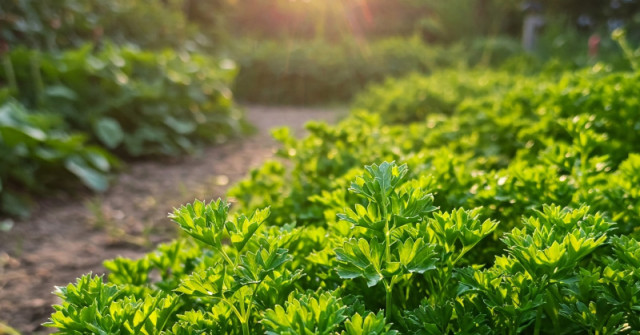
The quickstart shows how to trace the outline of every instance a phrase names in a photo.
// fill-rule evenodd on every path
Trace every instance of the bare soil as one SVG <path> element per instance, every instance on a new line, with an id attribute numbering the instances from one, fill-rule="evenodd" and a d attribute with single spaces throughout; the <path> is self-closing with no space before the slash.
<path id="1" fill-rule="evenodd" d="M 24 334 L 44 334 L 53 331 L 41 326 L 53 311 L 51 306 L 60 300 L 51 293 L 55 286 L 66 285 L 85 273 L 103 274 L 102 261 L 119 256 L 137 258 L 149 251 L 158 243 L 170 240 L 176 236 L 176 227 L 166 217 L 173 208 L 195 199 L 213 199 L 224 196 L 226 189 L 274 154 L 277 144 L 270 136 L 269 129 L 279 126 L 289 126 L 300 136 L 303 131 L 303 124 L 310 120 L 335 121 L 338 114 L 335 110 L 300 108 L 287 108 L 247 106 L 248 120 L 257 127 L 257 133 L 250 137 L 207 148 L 197 155 L 158 161 L 145 161 L 130 163 L 124 172 L 117 175 L 110 190 L 100 196 L 86 192 L 40 201 L 30 220 L 16 223 L 10 232 L 0 232 L 0 320 Z"/>

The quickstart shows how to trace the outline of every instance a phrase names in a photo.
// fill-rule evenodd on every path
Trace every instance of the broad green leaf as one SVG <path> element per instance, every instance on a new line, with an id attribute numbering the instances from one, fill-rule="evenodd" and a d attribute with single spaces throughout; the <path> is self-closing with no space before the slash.
<path id="1" fill-rule="evenodd" d="M 93 127 L 96 135 L 100 141 L 106 145 L 107 147 L 112 149 L 117 147 L 124 139 L 124 132 L 117 120 L 109 117 L 102 117 L 95 122 Z"/>
<path id="2" fill-rule="evenodd" d="M 186 120 L 180 120 L 170 116 L 169 116 L 164 119 L 164 124 L 179 134 L 188 134 L 192 133 L 196 130 L 197 126 L 194 122 Z"/>
<path id="3" fill-rule="evenodd" d="M 67 87 L 63 85 L 55 85 L 46 87 L 44 94 L 49 97 L 62 98 L 70 101 L 74 101 L 78 100 L 78 95 L 74 91 Z"/>
<path id="4" fill-rule="evenodd" d="M 86 186 L 95 191 L 101 192 L 106 191 L 109 185 L 107 177 L 101 172 L 96 170 L 91 167 L 81 158 L 77 156 L 73 156 L 66 159 L 65 164 L 66 169 L 78 177 Z"/>
<path id="5" fill-rule="evenodd" d="M 98 169 L 103 172 L 107 172 L 111 169 L 111 165 L 108 159 L 108 154 L 98 151 L 91 151 L 86 154 L 86 158 L 92 165 Z"/>

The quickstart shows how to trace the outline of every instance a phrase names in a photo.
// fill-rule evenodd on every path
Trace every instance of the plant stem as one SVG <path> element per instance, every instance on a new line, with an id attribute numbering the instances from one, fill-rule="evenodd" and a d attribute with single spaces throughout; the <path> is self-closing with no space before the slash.
<path id="1" fill-rule="evenodd" d="M 221 301 L 225 303 L 230 307 L 232 311 L 243 325 L 246 323 L 243 316 L 241 314 L 235 306 L 229 301 L 226 298 L 222 297 Z"/>
<path id="2" fill-rule="evenodd" d="M 390 238 L 390 223 L 388 217 L 387 204 L 383 202 L 382 207 L 385 223 L 385 256 L 387 267 L 391 262 L 391 252 L 390 247 L 391 243 Z M 386 294 L 386 304 L 385 315 L 387 323 L 391 322 L 392 308 L 392 294 L 393 278 L 391 278 L 389 283 L 384 279 L 384 283 Z"/>
<path id="3" fill-rule="evenodd" d="M 2 57 L 3 65 L 7 78 L 8 83 L 11 90 L 13 94 L 17 94 L 19 91 L 17 84 L 16 78 L 12 62 L 8 52 L 6 52 Z"/>
<path id="4" fill-rule="evenodd" d="M 262 282 L 261 280 L 259 283 L 257 283 L 252 293 L 245 315 L 245 323 L 247 324 L 247 328 L 250 320 L 250 319 L 252 311 L 252 307 L 255 296 L 256 293 L 258 289 Z"/>
<path id="5" fill-rule="evenodd" d="M 386 307 L 385 314 L 386 322 L 389 323 L 391 322 L 392 310 L 392 289 L 393 283 L 389 284 L 386 283 L 386 281 L 384 282 L 386 293 Z"/>
<path id="6" fill-rule="evenodd" d="M 407 285 L 406 288 L 405 301 L 408 301 L 409 300 L 410 294 L 411 285 Z"/>
<path id="7" fill-rule="evenodd" d="M 391 263 L 390 238 L 390 223 L 388 219 L 388 215 L 386 205 L 387 204 L 383 204 L 383 212 L 385 223 L 385 257 L 387 264 Z"/>
<path id="8" fill-rule="evenodd" d="M 542 325 L 542 306 L 539 306 L 537 309 L 536 320 L 535 322 L 534 335 L 539 335 L 540 333 L 540 329 Z"/>
<path id="9" fill-rule="evenodd" d="M 234 267 L 236 266 L 223 249 L 223 248 L 221 245 L 218 249 L 221 254 L 225 260 L 229 265 Z"/>
<path id="10" fill-rule="evenodd" d="M 33 80 L 35 84 L 35 88 L 37 107 L 42 109 L 44 101 L 44 85 L 41 74 L 40 63 L 40 56 L 38 53 L 34 53 L 30 59 L 31 72 Z"/>

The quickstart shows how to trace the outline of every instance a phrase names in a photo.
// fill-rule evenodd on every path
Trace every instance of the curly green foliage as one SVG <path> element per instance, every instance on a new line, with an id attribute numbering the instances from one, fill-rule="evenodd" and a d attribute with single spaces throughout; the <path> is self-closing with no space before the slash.
<path id="1" fill-rule="evenodd" d="M 395 330 L 391 329 L 392 325 L 386 323 L 382 311 L 375 314 L 371 312 L 364 317 L 358 313 L 354 314 L 350 319 L 345 322 L 345 329 L 340 335 L 362 335 L 366 334 L 375 335 L 395 335 L 399 333 Z"/>
<path id="2" fill-rule="evenodd" d="M 321 293 L 321 294 L 309 293 L 311 294 L 299 296 L 291 295 L 284 305 L 284 307 L 279 305 L 273 310 L 269 309 L 264 312 L 263 323 L 267 330 L 266 334 L 272 335 L 281 334 L 291 335 L 306 334 L 321 334 L 328 335 L 333 334 L 340 324 L 345 321 L 346 317 L 345 313 L 347 308 L 340 299 L 329 293 Z"/>
<path id="3" fill-rule="evenodd" d="M 56 312 L 52 315 L 51 320 L 46 326 L 58 328 L 59 332 L 63 334 L 73 334 L 89 332 L 100 334 L 112 334 L 116 333 L 135 334 L 159 334 L 170 321 L 175 312 L 181 305 L 180 299 L 174 294 L 158 293 L 154 295 L 147 295 L 143 298 L 128 294 L 126 288 L 104 283 L 101 277 L 93 277 L 86 275 L 79 279 L 75 285 L 70 284 L 66 287 L 58 287 L 56 293 L 63 301 L 62 305 L 55 305 Z"/>
<path id="4" fill-rule="evenodd" d="M 59 328 L 60 333 L 86 332 L 166 334 L 213 333 L 240 334 L 258 333 L 277 334 L 396 334 L 400 332 L 423 334 L 553 333 L 568 334 L 595 331 L 602 333 L 626 332 L 637 325 L 639 243 L 629 236 L 612 236 L 615 225 L 587 206 L 572 209 L 550 204 L 521 219 L 522 224 L 501 237 L 506 247 L 483 271 L 474 254 L 480 244 L 497 231 L 498 221 L 484 218 L 486 209 L 435 211 L 434 198 L 424 187 L 432 184 L 425 178 L 409 180 L 408 166 L 385 162 L 368 166 L 352 183 L 350 189 L 360 200 L 326 228 L 267 225 L 269 210 L 257 210 L 251 215 L 229 215 L 229 204 L 221 200 L 208 203 L 197 201 L 175 210 L 171 217 L 193 240 L 177 240 L 136 261 L 119 258 L 104 264 L 111 272 L 109 284 L 98 277 L 85 276 L 75 284 L 58 290 L 63 301 L 47 325 Z M 160 270 L 159 278 L 150 274 Z"/>
<path id="5" fill-rule="evenodd" d="M 483 238 L 490 234 L 496 227 L 498 223 L 487 220 L 483 223 L 471 212 L 459 210 L 452 213 L 436 214 L 432 220 L 429 216 L 437 208 L 432 205 L 434 197 L 412 183 L 406 183 L 407 166 L 386 162 L 365 167 L 366 173 L 356 179 L 349 190 L 365 199 L 365 206 L 356 203 L 355 209 L 338 216 L 343 220 L 351 224 L 353 228 L 359 227 L 364 228 L 363 237 L 345 239 L 341 247 L 335 249 L 338 275 L 344 279 L 364 278 L 370 287 L 382 282 L 384 287 L 386 304 L 385 312 L 387 323 L 393 318 L 393 306 L 399 299 L 393 297 L 393 289 L 399 283 L 403 289 L 413 286 L 412 275 L 423 275 L 432 290 L 425 293 L 444 299 L 447 293 L 455 290 L 450 283 L 454 265 Z M 401 302 L 400 306 L 406 306 L 407 302 Z"/>
<path id="6" fill-rule="evenodd" d="M 491 93 L 504 92 L 510 88 L 516 83 L 525 79 L 524 77 L 504 72 L 468 71 L 447 70 L 434 73 L 428 76 L 412 74 L 405 77 L 387 79 L 383 84 L 371 85 L 357 95 L 354 99 L 353 107 L 377 113 L 387 122 L 396 123 L 404 123 L 424 120 L 429 115 L 439 114 L 450 115 L 454 114 L 465 101 L 481 98 Z"/>
<path id="7" fill-rule="evenodd" d="M 246 190 L 267 180 L 283 187 L 284 192 L 274 193 L 258 187 L 254 193 L 243 193 L 243 203 L 254 209 L 252 199 L 270 199 L 276 222 L 321 225 L 335 221 L 334 206 L 351 207 L 358 201 L 354 195 L 345 193 L 341 186 L 362 171 L 361 167 L 375 160 L 404 161 L 411 169 L 411 177 L 432 176 L 428 189 L 437 195 L 434 204 L 444 210 L 481 207 L 494 213 L 493 217 L 503 223 L 497 230 L 505 232 L 519 225 L 520 217 L 547 204 L 576 207 L 587 202 L 593 209 L 605 213 L 616 221 L 621 232 L 632 233 L 638 224 L 638 198 L 633 186 L 637 164 L 636 132 L 627 130 L 637 127 L 635 74 L 585 70 L 553 76 L 530 77 L 516 83 L 506 81 L 493 90 L 490 83 L 501 80 L 507 74 L 477 71 L 467 76 L 465 72 L 447 72 L 429 77 L 414 77 L 388 84 L 398 91 L 398 97 L 382 94 L 364 94 L 363 99 L 389 99 L 389 104 L 401 104 L 386 109 L 382 103 L 372 103 L 371 108 L 375 113 L 356 112 L 336 126 L 314 123 L 308 124 L 309 136 L 298 141 L 286 130 L 278 130 L 274 134 L 284 147 L 278 153 L 291 163 L 290 174 L 263 170 L 256 182 L 242 184 Z M 413 104 L 417 98 L 401 94 L 415 88 L 421 97 L 420 86 L 411 84 L 417 80 L 433 81 L 433 88 L 439 90 L 438 79 L 450 77 L 452 81 L 460 80 L 477 94 L 460 94 L 456 87 L 446 94 L 460 95 L 450 99 L 456 107 L 447 112 L 429 113 L 424 121 L 395 126 L 384 123 L 385 114 L 416 116 L 416 109 L 402 106 L 399 98 Z M 488 241 L 481 243 L 481 249 L 492 249 Z M 606 111 L 619 109 L 626 117 Z M 443 98 L 447 95 L 433 93 L 434 98 Z M 493 257 L 488 255 L 482 262 L 488 261 Z M 609 92 L 617 84 L 619 89 Z"/>
<path id="8" fill-rule="evenodd" d="M 76 285 L 60 288 L 58 293 L 64 302 L 46 326 L 56 327 L 63 333 L 86 332 L 144 334 L 157 334 L 170 329 L 174 334 L 210 326 L 228 332 L 235 326 L 239 333 L 247 334 L 261 327 L 251 316 L 255 310 L 272 307 L 279 301 L 277 297 L 286 297 L 303 273 L 284 267 L 291 259 L 283 245 L 289 242 L 285 239 L 277 241 L 264 230 L 259 230 L 269 215 L 268 209 L 257 211 L 249 217 L 241 214 L 229 217 L 227 203 L 220 200 L 208 204 L 198 201 L 175 210 L 171 216 L 186 233 L 194 237 L 201 245 L 186 241 L 178 241 L 162 246 L 158 250 L 137 261 L 120 258 L 105 263 L 105 267 L 113 272 L 108 276 L 112 283 L 103 283 L 102 277 L 83 277 Z M 160 278 L 151 278 L 151 272 L 160 270 Z"/>
<path id="9" fill-rule="evenodd" d="M 545 206 L 543 210 L 523 221 L 523 228 L 516 228 L 510 233 L 504 236 L 503 241 L 507 246 L 507 256 L 497 256 L 493 268 L 480 272 L 470 268 L 459 272 L 463 279 L 462 292 L 472 293 L 468 296 L 478 308 L 489 308 L 489 315 L 496 326 L 510 332 L 519 332 L 533 325 L 534 332 L 539 333 L 544 329 L 550 332 L 559 332 L 562 327 L 561 312 L 566 299 L 573 299 L 572 295 L 564 296 L 559 293 L 573 285 L 580 268 L 576 266 L 586 257 L 592 256 L 597 248 L 603 246 L 612 230 L 612 224 L 604 219 L 599 213 L 589 215 L 590 209 L 586 206 L 573 210 L 556 206 Z M 567 315 L 565 306 L 563 314 Z M 551 322 L 544 323 L 543 319 Z M 599 263 L 595 260 L 590 263 Z"/>
<path id="10" fill-rule="evenodd" d="M 567 104 L 606 106 L 612 96 L 618 106 L 634 106 L 632 74 L 578 72 L 558 81 L 543 78 L 537 85 L 527 81 L 483 98 L 472 98 L 459 105 L 452 115 L 428 115 L 425 122 L 397 125 L 383 124 L 379 115 L 358 112 L 335 126 L 312 122 L 307 137 L 298 141 L 285 129 L 274 134 L 284 144 L 279 154 L 287 160 L 260 169 L 233 191 L 244 214 L 229 215 L 226 202 L 196 203 L 177 209 L 172 216 L 190 236 L 183 245 L 171 244 L 138 261 L 115 260 L 108 265 L 122 294 L 136 299 L 159 294 L 180 294 L 181 305 L 163 331 L 179 334 L 198 333 L 323 333 L 492 334 L 633 334 L 639 327 L 638 238 L 638 171 L 640 164 L 632 132 L 616 126 L 615 115 L 583 105 L 579 111 Z M 623 76 L 619 95 L 606 93 L 602 84 Z M 580 98 L 552 106 L 537 97 L 540 92 L 550 101 L 564 101 L 564 91 Z M 591 87 L 604 89 L 600 96 L 585 94 Z M 271 201 L 271 217 L 260 208 Z M 633 120 L 635 108 L 624 109 L 627 116 Z"/>

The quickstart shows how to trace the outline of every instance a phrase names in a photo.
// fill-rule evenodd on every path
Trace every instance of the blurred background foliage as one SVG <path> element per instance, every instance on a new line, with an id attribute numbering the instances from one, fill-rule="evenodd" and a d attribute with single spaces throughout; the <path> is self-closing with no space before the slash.
<path id="1" fill-rule="evenodd" d="M 596 0 L 587 2 L 576 0 L 546 0 L 534 1 L 512 0 L 400 0 L 396 1 L 374 0 L 117 0 L 53 0 L 49 1 L 27 0 L 5 0 L 0 8 L 0 36 L 5 42 L 52 50 L 78 46 L 88 41 L 96 42 L 105 39 L 120 43 L 132 43 L 144 48 L 179 47 L 191 46 L 192 41 L 216 50 L 225 49 L 235 39 L 286 40 L 322 40 L 328 42 L 339 42 L 352 39 L 370 41 L 382 38 L 419 36 L 427 44 L 450 44 L 482 37 L 508 37 L 519 39 L 526 7 L 540 7 L 547 22 L 544 31 L 561 32 L 588 35 L 599 32 L 608 35 L 607 31 L 622 26 L 633 32 L 640 24 L 640 0 Z"/>
<path id="2" fill-rule="evenodd" d="M 57 50 L 78 47 L 88 42 L 98 43 L 105 38 L 117 43 L 132 43 L 144 48 L 180 47 L 194 32 L 182 13 L 178 1 L 142 0 L 129 1 L 125 0 L 106 1 L 102 0 L 53 0 L 49 1 L 29 0 L 5 0 L 0 7 L 0 35 L 3 40 L 11 45 L 25 45 L 29 47 L 46 50 Z"/>
<path id="3" fill-rule="evenodd" d="M 640 0 L 555 1 L 491 0 L 142 0 L 3 0 L 0 4 L 0 107 L 6 117 L 0 118 L 0 149 L 7 162 L 29 161 L 30 169 L 15 169 L 4 163 L 0 168 L 0 206 L 12 208 L 35 189 L 43 173 L 73 175 L 94 191 L 106 189 L 106 177 L 120 158 L 179 154 L 196 150 L 203 142 L 218 142 L 246 132 L 248 127 L 234 101 L 276 104 L 314 104 L 345 103 L 367 86 L 413 73 L 430 74 L 444 70 L 465 71 L 496 69 L 519 75 L 546 73 L 551 76 L 597 64 L 604 71 L 636 69 L 640 58 Z M 520 42 L 526 16 L 536 11 L 544 18 L 534 52 L 524 52 Z M 33 139 L 29 147 L 12 140 L 17 132 Z M 56 129 L 54 139 L 31 132 L 35 129 Z M 70 146 L 60 147 L 58 138 L 73 138 Z M 590 50 L 589 42 L 597 43 L 597 54 Z"/>

